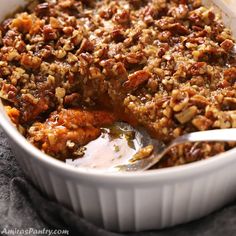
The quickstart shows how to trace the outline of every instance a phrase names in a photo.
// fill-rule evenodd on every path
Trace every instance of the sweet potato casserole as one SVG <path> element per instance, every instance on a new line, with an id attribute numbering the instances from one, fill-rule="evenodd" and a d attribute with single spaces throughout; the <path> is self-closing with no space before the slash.
<path id="1" fill-rule="evenodd" d="M 44 152 L 59 159 L 80 158 L 83 146 L 101 135 L 101 128 L 112 124 L 116 121 L 125 121 L 132 125 L 145 127 L 152 136 L 166 143 L 185 133 L 211 129 L 236 127 L 236 71 L 234 43 L 230 30 L 223 25 L 220 17 L 211 10 L 203 6 L 200 0 L 58 0 L 46 0 L 44 1 L 34 1 L 18 13 L 4 21 L 0 27 L 0 96 L 5 102 L 8 115 L 24 136 L 33 144 Z M 235 143 L 196 143 L 173 148 L 163 161 L 157 167 L 173 166 L 204 159 L 234 147 Z"/>

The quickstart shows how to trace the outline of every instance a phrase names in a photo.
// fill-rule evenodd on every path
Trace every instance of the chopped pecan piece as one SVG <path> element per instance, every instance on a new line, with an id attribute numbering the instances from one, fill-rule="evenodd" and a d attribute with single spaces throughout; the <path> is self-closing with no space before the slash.
<path id="1" fill-rule="evenodd" d="M 41 17 L 46 16 L 50 14 L 50 10 L 49 3 L 47 2 L 43 2 L 45 3 L 38 4 L 36 8 L 35 7 L 35 12 L 37 16 Z"/>
<path id="2" fill-rule="evenodd" d="M 72 7 L 75 3 L 75 0 L 59 0 L 59 4 L 58 5 L 63 8 L 68 8 Z"/>
<path id="3" fill-rule="evenodd" d="M 236 128 L 236 114 L 235 113 L 231 113 L 230 115 L 231 121 L 232 126 L 231 124 L 232 128 Z"/>
<path id="4" fill-rule="evenodd" d="M 198 116 L 192 120 L 192 123 L 198 130 L 203 131 L 209 129 L 210 127 L 213 123 L 212 121 L 204 116 L 198 115 L 200 116 Z"/>
<path id="5" fill-rule="evenodd" d="M 210 105 L 210 101 L 206 98 L 204 96 L 198 95 L 194 95 L 194 96 L 190 98 L 190 102 L 192 102 L 192 104 L 199 106 L 204 107 L 208 105 Z"/>
<path id="6" fill-rule="evenodd" d="M 224 79 L 229 82 L 231 83 L 236 81 L 236 67 L 232 67 L 227 69 L 224 71 Z"/>
<path id="7" fill-rule="evenodd" d="M 112 32 L 112 37 L 116 42 L 120 42 L 124 41 L 125 38 L 123 29 L 119 27 L 116 27 Z"/>
<path id="8" fill-rule="evenodd" d="M 174 24 L 168 29 L 174 34 L 184 35 L 189 34 L 190 31 L 186 28 L 187 27 L 179 23 L 176 23 Z"/>
<path id="9" fill-rule="evenodd" d="M 187 107 L 187 106 L 189 102 L 189 96 L 187 92 L 177 90 L 173 90 L 172 92 L 172 96 L 170 102 L 170 107 L 176 112 L 178 112 L 182 110 Z"/>
<path id="10" fill-rule="evenodd" d="M 43 32 L 44 38 L 46 41 L 55 40 L 57 38 L 57 34 L 55 29 L 53 29 L 51 25 L 45 25 L 43 28 Z"/>
<path id="11" fill-rule="evenodd" d="M 169 31 L 163 31 L 158 34 L 158 39 L 162 42 L 167 42 L 171 39 L 172 33 Z"/>
<path id="12" fill-rule="evenodd" d="M 147 60 L 144 54 L 142 53 L 131 53 L 127 54 L 125 58 L 128 63 L 131 64 L 142 64 L 146 62 Z"/>
<path id="13" fill-rule="evenodd" d="M 15 102 L 15 100 L 17 93 L 17 89 L 14 85 L 10 84 L 2 83 L 1 86 L 0 97 L 7 100 Z"/>
<path id="14" fill-rule="evenodd" d="M 122 11 L 117 12 L 114 17 L 114 20 L 118 23 L 122 25 L 124 24 L 128 24 L 130 21 L 130 15 L 129 11 L 125 10 L 120 10 Z"/>
<path id="15" fill-rule="evenodd" d="M 194 63 L 191 67 L 190 70 L 190 74 L 193 75 L 202 75 L 206 73 L 207 71 L 207 63 L 203 62 L 196 62 L 198 63 Z"/>
<path id="16" fill-rule="evenodd" d="M 148 78 L 151 78 L 151 74 L 149 72 L 142 70 L 138 71 L 136 71 L 136 72 L 128 76 L 128 80 L 129 81 L 125 82 L 125 87 L 128 89 L 137 89 L 138 87 L 139 86 L 150 79 Z"/>
<path id="17" fill-rule="evenodd" d="M 235 110 L 236 108 L 236 98 L 232 97 L 224 97 L 223 102 L 222 104 L 226 106 L 227 110 L 230 109 L 231 110 Z"/>
<path id="18" fill-rule="evenodd" d="M 36 56 L 32 56 L 28 54 L 24 53 L 23 53 L 21 57 L 20 63 L 26 68 L 32 69 L 36 69 L 40 67 L 41 65 L 42 60 L 38 57 Z"/>
<path id="19" fill-rule="evenodd" d="M 227 39 L 225 40 L 219 45 L 227 52 L 231 51 L 234 46 L 234 44 L 232 40 Z"/>
<path id="20" fill-rule="evenodd" d="M 180 4 L 176 7 L 172 7 L 174 8 L 170 9 L 169 13 L 174 17 L 177 19 L 184 19 L 187 15 L 189 10 L 187 5 L 183 4 Z"/>
<path id="21" fill-rule="evenodd" d="M 80 47 L 76 53 L 77 55 L 83 52 L 92 52 L 94 49 L 94 45 L 91 41 L 87 39 L 83 39 L 81 43 Z"/>
<path id="22" fill-rule="evenodd" d="M 192 106 L 175 115 L 176 119 L 182 124 L 184 124 L 188 122 L 193 119 L 196 114 L 197 114 L 198 110 L 196 106 Z"/>
<path id="23" fill-rule="evenodd" d="M 168 30 L 172 32 L 173 34 L 184 35 L 189 34 L 190 31 L 187 28 L 187 27 L 182 24 L 178 22 L 179 23 L 175 23 L 173 19 L 168 18 L 165 18 L 161 19 L 157 21 L 156 20 L 156 25 L 162 30 Z"/>

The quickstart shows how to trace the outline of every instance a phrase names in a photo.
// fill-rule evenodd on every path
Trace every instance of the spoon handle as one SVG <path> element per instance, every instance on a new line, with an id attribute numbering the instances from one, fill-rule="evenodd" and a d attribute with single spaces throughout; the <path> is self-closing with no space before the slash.
<path id="1" fill-rule="evenodd" d="M 172 147 L 179 144 L 189 142 L 210 141 L 208 142 L 217 141 L 236 141 L 236 128 L 233 128 L 229 129 L 221 129 L 204 131 L 189 133 L 190 134 L 186 134 L 175 139 L 170 145 Z"/>

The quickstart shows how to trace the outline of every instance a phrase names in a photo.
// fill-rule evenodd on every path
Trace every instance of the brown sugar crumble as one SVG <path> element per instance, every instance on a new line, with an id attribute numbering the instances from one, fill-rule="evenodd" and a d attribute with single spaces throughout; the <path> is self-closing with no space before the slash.
<path id="1" fill-rule="evenodd" d="M 100 136 L 103 125 L 109 125 L 118 120 L 145 127 L 153 137 L 167 143 L 185 133 L 211 129 L 236 127 L 236 68 L 234 47 L 235 43 L 230 31 L 223 24 L 220 17 L 210 9 L 203 6 L 199 0 L 75 0 L 35 0 L 22 11 L 2 22 L 0 28 L 0 96 L 5 101 L 9 116 L 24 136 L 33 144 L 44 152 L 59 159 L 76 158 L 82 146 Z M 204 159 L 234 147 L 235 143 L 197 143 L 184 145 L 174 148 L 157 167 L 173 166 Z"/>

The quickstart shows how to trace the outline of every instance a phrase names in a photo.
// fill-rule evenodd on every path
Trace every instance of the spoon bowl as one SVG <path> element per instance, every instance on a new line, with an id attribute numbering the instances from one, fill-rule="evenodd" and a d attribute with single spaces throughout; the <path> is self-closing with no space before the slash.
<path id="1" fill-rule="evenodd" d="M 129 172 L 144 171 L 149 169 L 159 162 L 165 155 L 170 149 L 181 144 L 195 142 L 217 142 L 232 141 L 236 141 L 236 128 L 232 128 L 230 129 L 220 129 L 204 131 L 195 132 L 183 135 L 173 140 L 169 145 L 165 145 L 165 144 L 157 140 L 152 139 L 147 132 L 145 132 L 142 128 L 135 132 L 142 134 L 143 146 L 147 145 L 147 143 L 153 145 L 153 152 L 146 158 L 140 160 L 134 161 L 129 161 L 129 163 L 125 163 L 120 165 L 115 166 L 113 169 L 114 171 Z"/>

